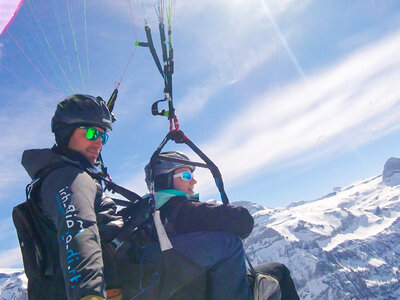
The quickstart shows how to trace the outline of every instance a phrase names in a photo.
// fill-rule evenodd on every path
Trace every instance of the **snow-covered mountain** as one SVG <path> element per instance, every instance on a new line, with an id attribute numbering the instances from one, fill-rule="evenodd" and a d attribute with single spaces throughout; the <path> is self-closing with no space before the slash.
<path id="1" fill-rule="evenodd" d="M 255 220 L 255 228 L 245 244 L 246 251 L 254 264 L 270 261 L 279 261 L 289 267 L 299 292 L 301 299 L 400 299 L 400 159 L 390 158 L 385 165 L 383 175 L 356 182 L 346 188 L 335 188 L 333 192 L 315 201 L 290 204 L 286 207 L 274 209 L 264 209 L 252 203 L 246 205 L 253 213 Z"/>
<path id="2" fill-rule="evenodd" d="M 301 299 L 400 299 L 400 159 L 392 158 L 387 161 L 382 175 L 359 181 L 347 187 L 342 188 L 336 187 L 334 191 L 323 197 L 314 201 L 293 203 L 286 207 L 271 209 L 249 202 L 234 203 L 247 207 L 255 219 L 255 228 L 245 243 L 246 251 L 254 264 L 264 262 L 277 261 L 283 263 L 290 269 Z M 26 280 L 22 270 L 4 270 L 0 271 L 0 299 L 26 299 Z"/>
<path id="3" fill-rule="evenodd" d="M 27 293 L 27 280 L 25 275 L 23 269 L 0 269 L 0 300 L 28 300 Z"/>

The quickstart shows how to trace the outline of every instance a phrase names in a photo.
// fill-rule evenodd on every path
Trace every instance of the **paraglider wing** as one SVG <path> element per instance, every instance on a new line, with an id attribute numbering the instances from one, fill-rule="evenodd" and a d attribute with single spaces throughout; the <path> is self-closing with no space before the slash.
<path id="1" fill-rule="evenodd" d="M 23 0 L 2 0 L 0 4 L 0 36 L 3 34 L 12 21 L 22 4 Z"/>

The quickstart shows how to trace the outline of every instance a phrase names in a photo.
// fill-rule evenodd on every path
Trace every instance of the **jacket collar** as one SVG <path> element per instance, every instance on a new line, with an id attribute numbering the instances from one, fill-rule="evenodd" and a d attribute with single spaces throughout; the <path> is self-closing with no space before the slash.
<path id="1" fill-rule="evenodd" d="M 179 190 L 173 189 L 169 189 L 167 190 L 161 190 L 156 192 L 155 195 L 156 205 L 156 209 L 158 209 L 172 198 L 178 196 L 184 197 L 188 200 L 195 201 L 199 201 L 199 194 L 189 195 Z"/>

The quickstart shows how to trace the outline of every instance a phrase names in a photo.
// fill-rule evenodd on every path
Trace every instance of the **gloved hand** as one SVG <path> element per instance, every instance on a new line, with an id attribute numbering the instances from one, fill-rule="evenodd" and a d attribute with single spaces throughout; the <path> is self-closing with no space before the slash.
<path id="1" fill-rule="evenodd" d="M 81 300 L 106 300 L 106 299 L 100 296 L 89 295 L 87 296 L 86 296 L 80 299 Z"/>
<path id="2" fill-rule="evenodd" d="M 107 291 L 106 289 L 107 296 L 107 300 L 118 300 L 122 299 L 123 294 L 121 289 L 108 289 Z"/>
<path id="3" fill-rule="evenodd" d="M 82 298 L 79 300 L 118 300 L 122 299 L 123 294 L 121 289 L 108 289 L 110 290 L 106 290 L 107 296 L 107 298 L 106 299 L 100 296 L 89 295 Z"/>

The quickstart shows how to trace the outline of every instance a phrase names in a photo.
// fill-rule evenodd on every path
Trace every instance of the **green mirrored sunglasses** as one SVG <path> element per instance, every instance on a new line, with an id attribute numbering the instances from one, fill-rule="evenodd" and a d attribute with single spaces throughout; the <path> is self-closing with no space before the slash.
<path id="1" fill-rule="evenodd" d="M 100 131 L 92 127 L 87 127 L 81 126 L 78 128 L 87 130 L 86 131 L 86 134 L 85 136 L 88 140 L 95 141 L 100 135 L 101 139 L 102 145 L 104 145 L 107 143 L 108 139 L 108 134 L 100 132 Z"/>

